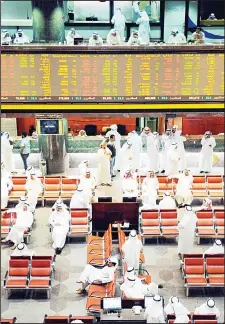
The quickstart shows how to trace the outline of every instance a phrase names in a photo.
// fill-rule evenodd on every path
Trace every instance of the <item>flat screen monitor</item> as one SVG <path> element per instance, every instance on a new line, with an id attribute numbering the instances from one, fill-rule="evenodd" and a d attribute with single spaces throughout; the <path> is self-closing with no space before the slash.
<path id="1" fill-rule="evenodd" d="M 137 200 L 137 198 L 135 197 L 123 197 L 123 202 L 136 202 Z"/>
<path id="2" fill-rule="evenodd" d="M 122 223 L 126 222 L 130 224 L 129 230 L 133 229 L 138 230 L 139 205 L 139 203 L 114 203 L 102 202 L 98 203 L 92 203 L 92 232 L 107 231 L 109 224 Z"/>
<path id="3" fill-rule="evenodd" d="M 83 38 L 78 37 L 80 38 L 74 38 L 74 45 L 77 45 L 83 42 Z"/>
<path id="4" fill-rule="evenodd" d="M 106 311 L 121 311 L 122 307 L 122 302 L 121 297 L 117 297 L 113 298 L 103 298 L 103 310 Z"/>
<path id="5" fill-rule="evenodd" d="M 98 200 L 98 202 L 112 202 L 112 197 L 99 197 Z"/>
<path id="6" fill-rule="evenodd" d="M 151 296 L 145 296 L 144 301 L 144 307 L 146 308 L 151 305 L 152 301 L 153 303 L 153 298 L 155 297 Z M 164 306 L 163 298 L 161 296 L 161 301 L 160 301 L 162 305 L 163 308 Z"/>
<path id="7" fill-rule="evenodd" d="M 41 120 L 37 120 L 37 133 L 41 135 L 55 135 L 62 134 L 63 132 L 62 120 L 54 119 L 39 119 Z"/>

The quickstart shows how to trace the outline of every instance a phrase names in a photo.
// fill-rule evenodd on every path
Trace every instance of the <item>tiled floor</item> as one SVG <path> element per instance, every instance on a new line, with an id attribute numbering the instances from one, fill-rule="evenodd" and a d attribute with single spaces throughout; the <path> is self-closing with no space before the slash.
<path id="1" fill-rule="evenodd" d="M 85 304 L 87 299 L 76 295 L 76 290 L 79 286 L 76 282 L 86 263 L 86 247 L 84 242 L 75 240 L 65 246 L 61 255 L 57 256 L 55 276 L 53 282 L 53 288 L 52 295 L 50 300 L 46 299 L 44 293 L 38 293 L 31 299 L 26 299 L 14 292 L 9 299 L 4 298 L 3 289 L 1 289 L 2 298 L 1 303 L 1 316 L 6 318 L 16 316 L 19 323 L 42 323 L 45 314 L 52 315 L 86 315 Z M 221 314 L 219 321 L 222 324 L 224 317 L 224 297 L 220 290 L 208 292 L 198 291 L 193 291 L 190 297 L 186 297 L 178 261 L 177 256 L 177 244 L 174 242 L 161 243 L 149 242 L 144 246 L 145 260 L 146 258 L 145 269 L 152 275 L 152 281 L 156 283 L 163 283 L 164 287 L 161 291 L 166 303 L 171 295 L 176 295 L 180 297 L 180 301 L 191 311 L 194 311 L 195 307 L 206 301 L 207 297 L 214 296 L 217 306 L 220 310 Z M 53 254 L 52 242 L 47 223 L 51 211 L 49 207 L 39 207 L 36 211 L 36 221 L 32 234 L 30 243 L 28 247 L 36 252 L 37 255 L 45 254 L 43 255 Z M 120 178 L 118 175 L 113 182 L 113 187 L 99 187 L 96 192 L 96 197 L 103 195 L 112 195 L 114 201 L 121 201 L 122 195 L 121 190 L 118 190 L 120 183 Z M 1 250 L 1 283 L 3 286 L 3 281 L 11 249 L 2 245 Z M 195 244 L 195 252 L 203 253 L 212 243 L 208 243 L 199 245 Z M 126 311 L 123 315 L 123 319 L 132 317 L 131 311 Z M 114 251 L 117 252 L 118 243 L 114 242 Z M 182 217 L 182 210 L 179 210 L 179 217 Z M 119 282 L 117 292 L 119 295 Z M 74 170 L 70 170 L 70 174 L 74 172 Z"/>

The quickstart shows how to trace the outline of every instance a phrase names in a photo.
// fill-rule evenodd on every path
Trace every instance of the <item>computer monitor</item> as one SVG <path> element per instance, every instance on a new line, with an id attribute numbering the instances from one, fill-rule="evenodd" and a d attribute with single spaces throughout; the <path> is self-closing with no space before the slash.
<path id="1" fill-rule="evenodd" d="M 104 196 L 106 197 L 100 197 L 98 198 L 98 202 L 112 202 L 112 197 Z"/>
<path id="2" fill-rule="evenodd" d="M 123 202 L 137 202 L 137 197 L 123 197 Z"/>
<path id="3" fill-rule="evenodd" d="M 77 38 L 74 38 L 74 45 L 78 45 L 83 42 L 83 38 L 79 38 L 81 37 Z"/>
<path id="4" fill-rule="evenodd" d="M 122 301 L 121 297 L 115 297 L 111 298 L 103 298 L 103 311 L 105 311 L 110 312 L 108 311 L 118 312 L 122 310 Z"/>
<path id="5" fill-rule="evenodd" d="M 63 134 L 63 120 L 55 119 L 40 119 L 36 121 L 36 128 L 38 135 L 54 135 Z"/>
<path id="6" fill-rule="evenodd" d="M 151 305 L 152 301 L 153 303 L 153 298 L 155 297 L 151 296 L 145 296 L 144 301 L 144 307 L 146 308 Z M 162 305 L 163 308 L 164 306 L 164 302 L 162 297 L 161 296 L 161 301 L 160 301 Z"/>

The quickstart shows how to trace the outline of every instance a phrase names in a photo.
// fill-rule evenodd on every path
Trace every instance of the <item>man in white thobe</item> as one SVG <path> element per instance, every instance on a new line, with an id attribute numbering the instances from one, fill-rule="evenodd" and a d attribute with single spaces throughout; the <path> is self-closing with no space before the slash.
<path id="1" fill-rule="evenodd" d="M 163 198 L 159 203 L 159 209 L 176 209 L 176 204 L 175 200 L 171 197 L 169 192 L 165 192 Z"/>
<path id="2" fill-rule="evenodd" d="M 217 319 L 220 317 L 220 313 L 219 309 L 215 306 L 215 302 L 213 298 L 208 298 L 206 302 L 207 303 L 204 303 L 195 309 L 194 314 L 200 314 L 204 315 L 215 314 Z"/>
<path id="3" fill-rule="evenodd" d="M 167 129 L 165 133 L 165 134 L 162 135 L 161 140 L 162 150 L 161 154 L 160 169 L 162 170 L 161 173 L 165 173 L 166 168 L 166 164 L 168 151 L 172 143 L 171 130 L 172 129 Z"/>
<path id="4" fill-rule="evenodd" d="M 99 34 L 95 32 L 90 38 L 89 41 L 89 46 L 102 46 L 103 44 L 103 40 L 99 35 Z"/>
<path id="5" fill-rule="evenodd" d="M 176 318 L 174 322 L 175 323 L 188 323 L 190 322 L 190 318 L 186 315 L 191 313 L 179 302 L 178 302 L 174 304 L 174 313 Z"/>
<path id="6" fill-rule="evenodd" d="M 125 242 L 122 247 L 122 251 L 124 254 L 124 262 L 126 262 L 128 267 L 134 267 L 136 273 L 138 274 L 139 272 L 139 266 L 140 254 L 143 249 L 143 246 L 141 240 L 138 238 L 137 233 L 135 230 L 132 230 L 129 235 L 128 239 Z"/>
<path id="7" fill-rule="evenodd" d="M 137 197 L 138 195 L 138 185 L 137 181 L 136 176 L 132 174 L 131 170 L 127 170 L 125 173 L 124 177 L 122 181 L 122 186 L 123 196 L 128 197 Z"/>
<path id="8" fill-rule="evenodd" d="M 208 198 L 204 198 L 203 201 L 202 205 L 199 207 L 194 207 L 193 209 L 195 212 L 203 210 L 209 210 L 211 211 L 213 207 L 212 204 L 212 200 Z"/>
<path id="9" fill-rule="evenodd" d="M 187 41 L 185 35 L 180 32 L 176 29 L 175 29 L 171 31 L 171 34 L 168 39 L 167 43 L 170 44 L 174 44 L 176 45 L 181 44 L 185 44 Z"/>
<path id="10" fill-rule="evenodd" d="M 31 256 L 35 255 L 35 252 L 28 249 L 27 245 L 25 243 L 22 243 L 18 244 L 12 253 L 11 256 Z"/>
<path id="11" fill-rule="evenodd" d="M 10 143 L 12 143 L 9 138 L 9 134 L 8 132 L 4 132 L 1 137 L 1 148 L 2 158 L 2 162 L 4 162 L 6 170 L 10 173 L 12 172 L 14 168 L 13 161 L 13 145 Z"/>
<path id="12" fill-rule="evenodd" d="M 74 193 L 71 199 L 70 204 L 70 209 L 83 209 L 90 208 L 90 204 L 89 197 L 87 194 L 80 185 L 79 185 L 77 189 Z"/>
<path id="13" fill-rule="evenodd" d="M 128 134 L 128 141 L 131 142 L 132 146 L 131 148 L 132 150 L 132 168 L 135 172 L 136 171 L 140 168 L 141 161 L 141 157 L 142 143 L 141 138 L 137 133 L 136 131 L 133 131 Z"/>
<path id="14" fill-rule="evenodd" d="M 74 45 L 74 39 L 78 38 L 82 38 L 76 31 L 74 28 L 71 28 L 71 29 L 68 33 L 66 37 L 66 41 L 67 45 L 72 46 Z"/>
<path id="15" fill-rule="evenodd" d="M 168 179 L 174 178 L 178 179 L 178 182 L 176 188 L 176 192 L 175 199 L 178 205 L 178 209 L 187 205 L 191 205 L 191 204 L 193 200 L 192 191 L 191 191 L 194 178 L 193 177 L 190 173 L 190 171 L 186 169 L 183 173 L 171 176 L 168 177 Z"/>
<path id="16" fill-rule="evenodd" d="M 183 136 L 181 136 L 182 131 L 181 133 L 180 129 L 179 131 L 177 125 L 174 125 L 172 128 L 172 141 L 176 142 L 177 144 L 177 151 L 179 155 L 180 158 L 179 163 L 179 167 L 178 165 L 179 172 L 183 172 L 186 167 L 186 152 L 184 147 L 184 143 L 186 140 L 187 139 Z"/>
<path id="17" fill-rule="evenodd" d="M 24 232 L 28 232 L 33 223 L 33 215 L 29 210 L 28 208 L 29 204 L 25 202 L 23 206 L 23 210 L 19 209 L 17 213 L 16 221 L 8 235 L 2 242 L 8 242 L 10 241 L 14 243 L 12 249 L 16 248 L 17 245 L 23 242 L 23 238 Z"/>
<path id="18" fill-rule="evenodd" d="M 147 205 L 151 202 L 155 203 L 156 205 L 156 201 L 158 196 L 159 183 L 157 177 L 156 177 L 154 172 L 149 170 L 147 173 L 147 175 L 144 179 L 142 185 L 142 203 Z"/>
<path id="19" fill-rule="evenodd" d="M 138 36 L 140 35 L 139 34 L 137 30 L 134 30 L 131 35 L 128 41 L 127 45 L 131 46 L 135 46 L 135 45 L 137 46 L 142 44 L 143 42 L 142 38 Z"/>
<path id="20" fill-rule="evenodd" d="M 43 192 L 43 186 L 40 179 L 37 177 L 35 172 L 31 172 L 30 178 L 28 178 L 26 185 L 27 197 L 27 201 L 33 206 L 34 210 L 36 207 L 39 195 Z"/>
<path id="21" fill-rule="evenodd" d="M 61 197 L 59 197 L 56 201 L 52 207 L 52 210 L 53 212 L 56 208 L 57 204 L 61 204 L 63 209 L 66 209 L 67 211 L 68 207 L 63 201 Z"/>
<path id="22" fill-rule="evenodd" d="M 150 29 L 149 18 L 145 10 L 144 10 L 140 12 L 140 17 L 137 19 L 136 24 L 140 26 L 139 27 L 138 31 L 141 38 L 143 42 L 143 45 L 148 45 L 150 42 Z"/>
<path id="23" fill-rule="evenodd" d="M 98 166 L 97 171 L 97 184 L 100 185 L 105 185 L 112 186 L 111 176 L 110 171 L 110 163 L 112 152 L 107 148 L 107 144 L 104 142 L 103 141 L 100 145 L 100 147 L 97 153 Z"/>
<path id="24" fill-rule="evenodd" d="M 120 159 L 121 141 L 121 136 L 118 131 L 117 132 L 118 126 L 114 124 L 110 126 L 110 132 L 109 130 L 106 134 L 106 137 L 110 138 L 111 135 L 114 135 L 115 137 L 115 139 L 116 155 L 115 160 L 115 170 L 120 170 L 121 168 L 120 164 L 121 159 Z"/>
<path id="25" fill-rule="evenodd" d="M 94 191 L 96 187 L 96 179 L 91 173 L 90 169 L 86 169 L 86 171 L 84 177 L 81 177 L 79 186 L 83 189 L 84 192 L 87 196 L 89 200 L 89 203 L 91 203 L 94 195 Z"/>
<path id="26" fill-rule="evenodd" d="M 124 143 L 120 151 L 121 163 L 121 169 L 120 167 L 121 173 L 121 177 L 123 177 L 125 173 L 125 171 L 131 168 L 132 168 L 133 153 L 132 148 L 132 143 L 130 141 L 126 141 L 128 142 Z"/>
<path id="27" fill-rule="evenodd" d="M 30 41 L 27 35 L 26 36 L 23 30 L 19 29 L 16 33 L 16 36 L 14 40 L 14 44 L 29 44 L 30 42 Z"/>
<path id="28" fill-rule="evenodd" d="M 199 162 L 200 173 L 210 173 L 212 169 L 213 159 L 213 150 L 216 145 L 216 143 L 215 139 L 210 131 L 207 131 L 201 141 L 202 148 L 200 154 L 200 164 Z"/>
<path id="29" fill-rule="evenodd" d="M 8 204 L 9 194 L 12 189 L 13 185 L 13 184 L 10 173 L 6 171 L 5 166 L 3 162 L 1 162 L 1 209 L 6 208 Z"/>
<path id="30" fill-rule="evenodd" d="M 110 257 L 106 264 L 103 268 L 97 268 L 89 264 L 86 265 L 83 271 L 80 276 L 79 280 L 76 282 L 81 283 L 82 287 L 82 288 L 75 291 L 79 294 L 81 294 L 85 293 L 86 289 L 90 284 L 94 284 L 99 285 L 106 284 L 112 282 L 114 279 L 115 272 L 117 268 L 118 264 L 118 261 L 116 257 Z"/>
<path id="31" fill-rule="evenodd" d="M 141 281 L 137 276 L 131 276 L 131 275 L 127 277 L 126 281 L 120 286 L 120 290 L 123 292 L 126 297 L 126 298 L 135 299 L 143 299 L 146 295 L 153 296 L 157 295 L 158 293 L 158 288 L 162 288 L 162 286 L 161 285 L 157 285 L 154 283 L 146 284 Z"/>
<path id="32" fill-rule="evenodd" d="M 164 309 L 164 311 L 166 315 L 172 314 L 176 313 L 175 312 L 174 306 L 178 304 L 179 304 L 180 308 L 179 306 L 180 310 L 182 306 L 182 309 L 185 314 L 189 314 L 190 313 L 188 309 L 181 304 L 178 297 L 176 296 L 171 296 L 169 299 L 168 303 Z"/>
<path id="33" fill-rule="evenodd" d="M 133 9 L 133 20 L 135 23 L 140 16 L 140 9 L 139 7 L 140 1 L 133 1 L 133 7 L 132 5 Z"/>
<path id="34" fill-rule="evenodd" d="M 56 254 L 61 254 L 61 252 L 65 244 L 68 231 L 69 231 L 70 216 L 69 212 L 65 209 L 64 210 L 61 204 L 57 204 L 56 206 L 56 210 L 52 212 L 49 219 L 49 223 L 52 227 L 52 235 L 53 245 L 52 245 L 55 250 Z"/>
<path id="35" fill-rule="evenodd" d="M 153 132 L 153 136 L 149 136 L 147 139 L 147 152 L 149 160 L 149 169 L 157 173 L 159 172 L 159 159 L 160 143 L 159 136 L 158 132 Z"/>
<path id="36" fill-rule="evenodd" d="M 115 13 L 111 20 L 112 24 L 114 24 L 114 28 L 117 32 L 120 37 L 120 40 L 123 41 L 124 41 L 124 36 L 126 24 L 126 19 L 124 15 L 121 10 L 121 8 L 117 8 Z"/>
<path id="37" fill-rule="evenodd" d="M 221 241 L 222 240 L 216 239 L 212 247 L 208 248 L 204 253 L 204 255 L 207 254 L 224 254 L 224 248 Z"/>
<path id="38" fill-rule="evenodd" d="M 178 147 L 177 143 L 173 142 L 168 151 L 166 165 L 166 174 L 171 175 L 178 174 L 179 172 L 179 165 L 180 157 L 178 151 Z"/>
<path id="39" fill-rule="evenodd" d="M 178 247 L 178 255 L 181 259 L 181 255 L 194 252 L 193 251 L 194 240 L 195 238 L 195 233 L 197 218 L 195 214 L 192 210 L 192 206 L 186 206 L 184 212 L 183 216 L 181 220 L 178 225 L 179 232 Z"/>
<path id="40" fill-rule="evenodd" d="M 153 137 L 153 135 L 150 128 L 149 127 L 145 127 L 142 132 L 140 136 L 142 141 L 142 152 L 147 152 L 147 143 L 148 137 Z"/>
<path id="41" fill-rule="evenodd" d="M 87 160 L 83 160 L 80 164 L 79 162 L 78 168 L 79 172 L 82 178 L 84 175 L 85 177 L 86 171 L 88 169 L 89 165 L 89 161 Z"/>
<path id="42" fill-rule="evenodd" d="M 119 35 L 117 31 L 114 29 L 112 29 L 109 33 L 107 37 L 107 44 L 110 45 L 119 45 L 121 44 L 121 40 Z"/>
<path id="43" fill-rule="evenodd" d="M 153 297 L 153 300 L 149 306 L 147 306 L 147 307 L 144 314 L 144 318 L 145 318 L 147 323 L 166 323 L 165 321 L 163 309 L 161 297 L 158 294 Z"/>

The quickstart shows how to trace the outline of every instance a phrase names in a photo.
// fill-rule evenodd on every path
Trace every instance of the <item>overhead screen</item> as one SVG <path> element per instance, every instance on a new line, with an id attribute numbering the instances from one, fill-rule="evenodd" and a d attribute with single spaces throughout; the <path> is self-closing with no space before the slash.
<path id="1" fill-rule="evenodd" d="M 224 53 L 200 54 L 113 54 L 2 54 L 1 69 L 2 90 L 1 95 L 2 102 L 106 102 L 135 102 L 190 101 L 224 101 Z"/>

